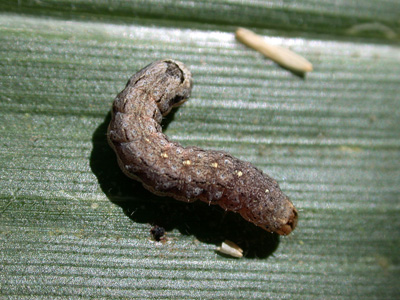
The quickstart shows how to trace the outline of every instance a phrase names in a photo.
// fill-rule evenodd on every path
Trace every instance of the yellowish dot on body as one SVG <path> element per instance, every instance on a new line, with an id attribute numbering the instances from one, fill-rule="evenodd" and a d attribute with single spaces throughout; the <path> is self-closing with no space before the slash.
<path id="1" fill-rule="evenodd" d="M 184 160 L 183 162 L 183 166 L 184 165 L 188 166 L 191 165 L 191 161 L 189 160 Z"/>

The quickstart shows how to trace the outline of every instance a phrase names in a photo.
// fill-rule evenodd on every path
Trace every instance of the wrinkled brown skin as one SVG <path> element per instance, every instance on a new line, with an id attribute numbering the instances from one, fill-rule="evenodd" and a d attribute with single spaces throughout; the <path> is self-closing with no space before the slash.
<path id="1" fill-rule="evenodd" d="M 163 60 L 152 63 L 138 72 L 130 78 L 124 90 L 118 94 L 114 101 L 112 109 L 112 117 L 108 130 L 108 142 L 117 154 L 119 165 L 126 175 L 143 183 L 145 188 L 156 194 L 170 196 L 180 201 L 191 202 L 198 200 L 211 204 L 217 204 L 226 210 L 240 213 L 243 218 L 268 231 L 287 236 L 297 225 L 297 211 L 287 196 L 281 191 L 277 182 L 247 162 L 242 161 L 225 152 L 205 150 L 195 147 L 183 147 L 179 144 L 169 140 L 162 132 L 161 123 L 162 117 L 169 113 L 172 108 L 180 105 L 190 96 L 192 84 L 191 72 L 181 62 L 170 60 Z"/>

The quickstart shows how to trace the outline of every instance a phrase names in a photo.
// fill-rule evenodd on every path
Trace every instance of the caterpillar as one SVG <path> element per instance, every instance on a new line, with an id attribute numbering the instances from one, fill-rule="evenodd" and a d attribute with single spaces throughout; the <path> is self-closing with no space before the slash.
<path id="1" fill-rule="evenodd" d="M 270 232 L 275 232 L 281 235 L 287 235 L 296 227 L 298 215 L 297 210 L 289 199 L 281 190 L 277 182 L 249 163 L 242 161 L 223 151 L 204 150 L 195 146 L 185 147 L 172 141 L 162 133 L 161 120 L 172 108 L 182 104 L 190 97 L 192 86 L 192 75 L 185 65 L 178 61 L 167 59 L 154 62 L 140 70 L 130 78 L 125 87 L 115 98 L 112 107 L 111 121 L 108 127 L 107 138 L 110 145 L 116 153 L 119 166 L 126 175 L 141 182 L 146 189 L 158 195 L 169 196 L 181 201 L 190 202 L 200 200 L 210 204 L 217 204 L 225 210 L 239 213 L 246 220 Z"/>

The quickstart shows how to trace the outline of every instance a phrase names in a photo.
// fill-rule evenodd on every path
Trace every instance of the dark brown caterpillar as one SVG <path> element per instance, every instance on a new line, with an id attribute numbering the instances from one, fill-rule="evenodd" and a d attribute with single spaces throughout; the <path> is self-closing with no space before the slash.
<path id="1" fill-rule="evenodd" d="M 243 218 L 268 231 L 284 235 L 288 234 L 295 228 L 297 221 L 297 211 L 286 195 L 281 191 L 277 182 L 247 162 L 242 161 L 225 152 L 204 150 L 196 147 L 183 147 L 179 144 L 171 141 L 162 133 L 161 120 L 173 107 L 181 105 L 190 96 L 192 84 L 191 72 L 181 62 L 170 60 L 163 60 L 152 63 L 138 72 L 130 78 L 124 90 L 118 94 L 114 101 L 112 109 L 112 117 L 108 130 L 108 141 L 116 153 L 120 167 L 127 176 L 142 182 L 145 188 L 156 194 L 170 196 L 180 201 L 192 202 L 198 199 L 207 203 L 220 205 L 223 209 L 240 213 Z"/>

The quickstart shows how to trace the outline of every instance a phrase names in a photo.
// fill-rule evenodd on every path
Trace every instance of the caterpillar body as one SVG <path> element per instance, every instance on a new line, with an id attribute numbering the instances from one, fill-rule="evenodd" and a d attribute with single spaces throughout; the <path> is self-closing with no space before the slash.
<path id="1" fill-rule="evenodd" d="M 192 75 L 182 62 L 167 59 L 155 62 L 145 67 L 130 78 L 125 88 L 115 98 L 112 108 L 112 115 L 107 134 L 109 143 L 116 153 L 120 167 L 126 175 L 141 182 L 145 188 L 158 195 L 169 196 L 181 201 L 190 202 L 200 200 L 210 204 L 217 204 L 226 210 L 239 213 L 243 218 L 268 231 L 287 236 L 297 225 L 297 211 L 289 199 L 281 190 L 276 181 L 247 162 L 242 161 L 223 151 L 204 150 L 197 147 L 184 147 L 172 141 L 162 133 L 161 120 L 173 107 L 181 105 L 190 96 L 192 85 Z"/>

